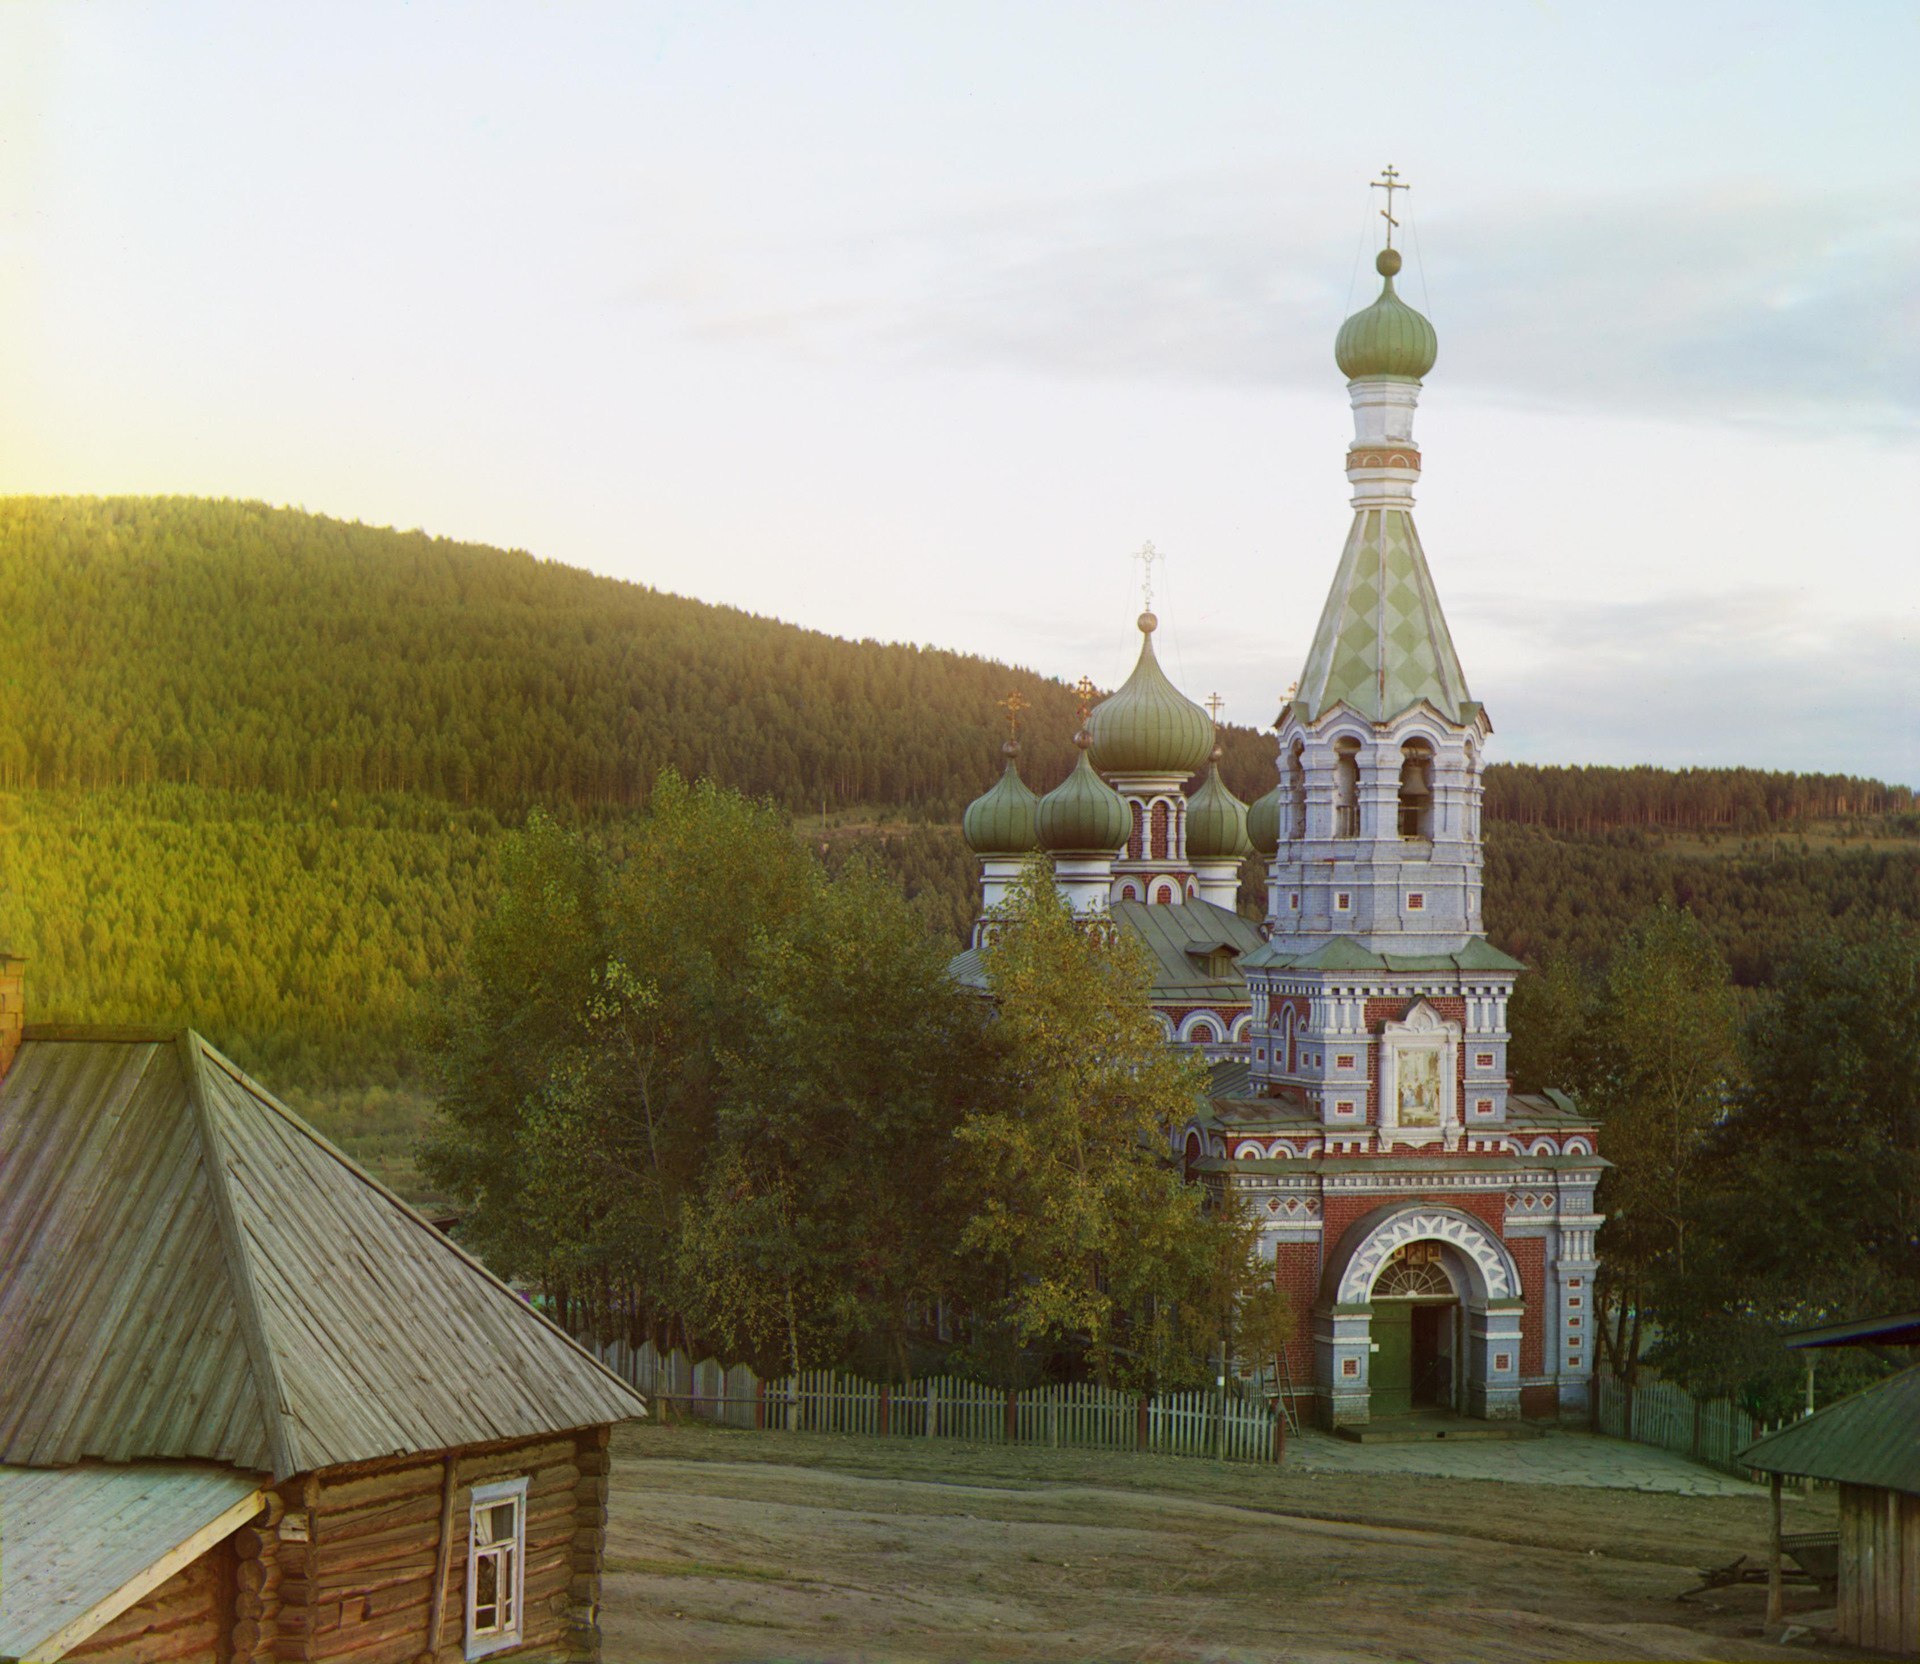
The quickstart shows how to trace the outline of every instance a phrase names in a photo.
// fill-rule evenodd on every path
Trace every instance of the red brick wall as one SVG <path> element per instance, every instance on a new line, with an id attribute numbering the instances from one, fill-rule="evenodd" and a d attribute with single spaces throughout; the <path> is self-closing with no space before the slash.
<path id="1" fill-rule="evenodd" d="M 1522 1418 L 1532 1420 L 1548 1420 L 1557 1419 L 1560 1413 L 1558 1388 L 1552 1385 L 1541 1385 L 1521 1388 L 1520 1398 Z"/>
<path id="2" fill-rule="evenodd" d="M 1276 1246 L 1275 1283 L 1289 1298 L 1292 1321 L 1289 1343 L 1295 1375 L 1310 1375 L 1311 1311 L 1318 1294 L 1321 1265 L 1319 1244 L 1311 1242 L 1282 1242 Z"/>
<path id="3" fill-rule="evenodd" d="M 1537 1237 L 1518 1239 L 1507 1244 L 1519 1267 L 1525 1308 L 1522 1320 L 1520 1367 L 1523 1376 L 1541 1373 L 1544 1367 L 1544 1339 L 1543 1322 L 1545 1269 L 1543 1240 Z"/>

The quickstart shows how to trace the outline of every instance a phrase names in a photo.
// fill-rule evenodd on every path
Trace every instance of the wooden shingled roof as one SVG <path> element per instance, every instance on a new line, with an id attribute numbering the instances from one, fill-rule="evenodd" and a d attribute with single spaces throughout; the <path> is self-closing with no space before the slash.
<path id="1" fill-rule="evenodd" d="M 40 1467 L 99 1460 L 206 1459 L 285 1477 L 339 1464 L 602 1424 L 645 1413 L 639 1397 L 492 1275 L 193 1033 L 29 1030 L 0 1090 L 0 1267 L 0 1462 Z"/>

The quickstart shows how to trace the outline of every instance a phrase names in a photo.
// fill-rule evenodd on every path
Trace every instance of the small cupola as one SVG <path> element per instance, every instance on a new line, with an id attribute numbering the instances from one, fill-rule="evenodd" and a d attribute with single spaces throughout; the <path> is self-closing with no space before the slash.
<path id="1" fill-rule="evenodd" d="M 1280 828 L 1281 786 L 1276 784 L 1272 789 L 1254 802 L 1246 811 L 1246 834 L 1254 852 L 1269 860 L 1277 854 L 1280 841 Z"/>
<path id="2" fill-rule="evenodd" d="M 1188 856 L 1195 861 L 1238 860 L 1253 852 L 1248 829 L 1248 808 L 1225 787 L 1219 772 L 1221 748 L 1215 746 L 1206 779 L 1187 801 L 1186 834 Z"/>
<path id="3" fill-rule="evenodd" d="M 1383 291 L 1373 304 L 1347 318 L 1337 335 L 1335 351 L 1337 365 L 1350 381 L 1381 377 L 1417 381 L 1430 372 L 1437 358 L 1437 336 L 1429 319 L 1397 297 L 1393 280 L 1403 264 L 1399 251 L 1388 246 L 1377 255 L 1376 269 L 1384 278 Z"/>
<path id="4" fill-rule="evenodd" d="M 1205 764 L 1214 742 L 1214 724 L 1205 709 L 1184 697 L 1171 683 L 1159 665 L 1151 643 L 1158 619 L 1148 610 L 1137 620 L 1143 639 L 1136 667 L 1123 686 L 1091 712 L 1087 729 L 1091 739 L 1092 766 L 1104 774 L 1188 777 Z"/>
<path id="5" fill-rule="evenodd" d="M 1124 845 L 1131 829 L 1131 817 L 1123 800 L 1097 773 L 1090 759 L 1090 735 L 1082 728 L 1073 741 L 1081 752 L 1075 767 L 1061 784 L 1039 800 L 1034 816 L 1038 847 L 1052 854 L 1096 854 L 1110 857 Z"/>
<path id="6" fill-rule="evenodd" d="M 1002 775 L 991 789 L 968 805 L 963 817 L 963 837 L 976 856 L 1022 856 L 1037 850 L 1036 813 L 1040 799 L 1026 784 L 1017 769 L 1018 743 L 1010 738 L 1001 747 L 1005 762 Z"/>

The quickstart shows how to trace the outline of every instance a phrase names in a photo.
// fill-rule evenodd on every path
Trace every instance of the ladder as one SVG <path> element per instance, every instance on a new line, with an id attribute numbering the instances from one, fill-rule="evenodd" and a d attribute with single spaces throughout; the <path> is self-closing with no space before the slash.
<path id="1" fill-rule="evenodd" d="M 1293 1406 L 1293 1387 L 1288 1347 L 1283 1342 L 1275 1354 L 1276 1372 L 1279 1388 L 1277 1395 L 1283 1422 L 1290 1436 L 1300 1434 L 1300 1424 Z"/>

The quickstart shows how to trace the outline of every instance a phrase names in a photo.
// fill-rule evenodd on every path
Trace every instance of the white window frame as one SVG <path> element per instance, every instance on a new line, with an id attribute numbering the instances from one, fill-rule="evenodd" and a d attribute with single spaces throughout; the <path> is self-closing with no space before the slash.
<path id="1" fill-rule="evenodd" d="M 472 1660 L 524 1644 L 524 1575 L 526 1544 L 526 1496 L 529 1480 L 525 1476 L 473 1487 L 470 1495 L 466 1589 L 465 1659 Z M 475 1538 L 481 1512 L 511 1500 L 516 1508 L 512 1551 L 511 1624 L 476 1633 L 477 1568 L 482 1555 L 495 1551 L 477 1546 Z"/>

